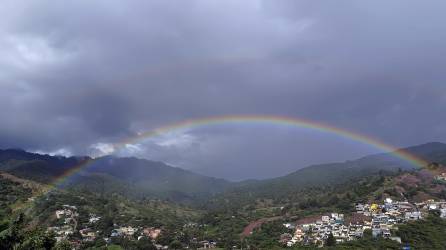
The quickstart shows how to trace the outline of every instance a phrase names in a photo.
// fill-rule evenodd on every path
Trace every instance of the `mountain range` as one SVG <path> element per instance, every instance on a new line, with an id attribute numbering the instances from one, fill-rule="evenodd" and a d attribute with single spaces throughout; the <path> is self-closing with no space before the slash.
<path id="1" fill-rule="evenodd" d="M 72 157 L 54 156 L 32 153 L 17 149 L 0 150 L 0 171 L 7 172 L 14 175 L 44 183 L 52 183 L 57 180 L 67 172 L 81 165 L 86 166 L 62 182 L 62 187 L 79 188 L 106 194 L 117 193 L 136 198 L 153 197 L 179 201 L 191 201 L 207 197 L 227 191 L 262 193 L 266 192 L 273 193 L 279 190 L 284 192 L 312 186 L 341 183 L 351 179 L 362 177 L 384 171 L 396 172 L 400 169 L 406 170 L 414 167 L 408 163 L 396 158 L 389 153 L 366 156 L 359 159 L 344 162 L 314 165 L 303 168 L 282 177 L 263 180 L 252 180 L 237 182 L 201 175 L 190 171 L 168 165 L 164 163 L 131 157 L 124 157 L 106 156 L 94 159 L 87 157 Z M 438 142 L 433 142 L 402 149 L 431 162 L 446 164 L 446 144 Z"/>

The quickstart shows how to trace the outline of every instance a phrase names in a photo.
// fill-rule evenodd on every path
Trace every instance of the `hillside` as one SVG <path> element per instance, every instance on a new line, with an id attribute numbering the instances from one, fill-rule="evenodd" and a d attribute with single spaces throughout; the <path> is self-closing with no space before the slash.
<path id="1" fill-rule="evenodd" d="M 348 179 L 376 173 L 380 171 L 396 171 L 399 169 L 411 169 L 416 167 L 397 158 L 391 154 L 387 153 L 366 156 L 359 159 L 340 163 L 323 164 L 310 166 L 296 171 L 285 176 L 272 180 L 273 183 L 284 183 L 293 185 L 294 183 L 300 186 L 317 185 L 333 184 L 342 182 Z M 430 162 L 446 162 L 446 144 L 434 142 L 410 147 L 402 149 Z"/>
<path id="2" fill-rule="evenodd" d="M 147 196 L 167 198 L 175 200 L 187 200 L 220 192 L 230 185 L 230 182 L 224 180 L 201 175 L 178 168 L 172 167 L 164 163 L 134 158 L 120 158 L 109 156 L 102 157 L 94 160 L 88 157 L 67 157 L 42 155 L 14 149 L 0 150 L 0 170 L 10 173 L 19 177 L 30 179 L 43 183 L 52 183 L 66 172 L 80 165 L 87 163 L 85 168 L 69 178 L 63 183 L 63 187 L 72 187 L 83 188 L 99 192 L 111 193 L 115 192 L 126 195 L 142 198 Z"/>
<path id="3" fill-rule="evenodd" d="M 225 192 L 217 195 L 202 205 L 208 209 L 237 209 L 238 207 L 249 206 L 258 202 L 258 200 L 269 200 L 275 202 L 287 200 L 298 201 L 302 201 L 310 197 L 315 192 L 329 192 L 333 191 L 329 187 L 347 183 L 354 183 L 368 176 L 379 175 L 383 176 L 396 174 L 400 171 L 415 170 L 414 166 L 395 157 L 388 153 L 366 156 L 359 159 L 340 163 L 334 163 L 315 165 L 300 169 L 292 173 L 281 177 L 259 181 L 240 182 L 233 186 Z M 403 149 L 424 159 L 428 162 L 446 163 L 446 144 L 434 142 L 436 143 L 428 143 Z"/>
<path id="4" fill-rule="evenodd" d="M 444 231 L 446 223 L 445 215 L 440 215 L 440 210 L 446 208 L 446 180 L 437 178 L 446 174 L 446 166 L 439 164 L 432 164 L 426 168 L 376 174 L 341 184 L 323 187 L 305 188 L 290 196 L 268 202 L 253 202 L 254 206 L 244 209 L 246 213 L 252 216 L 262 216 L 260 211 L 270 211 L 262 213 L 264 217 L 253 217 L 250 224 L 245 227 L 244 236 L 247 237 L 246 242 L 255 248 L 276 248 L 283 247 L 283 243 L 280 243 L 280 234 L 294 232 L 283 227 L 283 223 L 293 223 L 297 225 L 312 223 L 321 219 L 321 216 L 336 213 L 342 213 L 346 223 L 344 229 L 350 230 L 349 223 L 355 220 L 356 225 L 362 225 L 364 235 L 347 241 L 337 234 L 339 241 L 336 247 L 329 247 L 325 249 L 398 249 L 407 244 L 415 249 L 444 249 L 445 244 Z M 365 226 L 367 221 L 377 220 L 381 216 L 391 217 L 400 221 L 379 224 L 371 229 L 379 228 L 391 228 L 391 234 L 400 240 L 403 244 L 394 241 L 387 237 L 372 237 L 372 231 Z M 364 215 L 368 210 L 362 210 L 358 204 L 381 204 L 375 215 Z M 389 199 L 397 204 L 407 204 L 398 212 L 388 204 L 383 206 L 383 202 Z M 418 219 L 408 219 L 402 218 L 402 214 L 407 213 L 419 213 L 423 215 Z M 308 249 L 305 243 L 301 242 L 294 245 L 293 249 Z M 247 213 L 254 210 L 258 213 Z"/>
<path id="5" fill-rule="evenodd" d="M 199 175 L 160 163 L 134 158 L 121 158 L 109 156 L 98 158 L 59 187 L 65 187 L 31 198 L 35 190 L 48 187 L 21 177 L 43 180 L 47 183 L 57 177 L 50 171 L 61 172 L 73 166 L 68 163 L 83 163 L 87 158 L 74 157 L 70 158 L 45 156 L 17 150 L 5 150 L 4 154 L 0 154 L 2 173 L 0 177 L 4 196 L 1 202 L 0 241 L 27 243 L 19 239 L 11 239 L 14 234 L 14 219 L 23 210 L 25 221 L 19 234 L 25 238 L 34 235 L 51 239 L 52 235 L 45 233 L 48 228 L 60 232 L 67 230 L 96 230 L 94 239 L 75 233 L 66 238 L 73 244 L 81 243 L 80 248 L 105 245 L 105 239 L 129 249 L 145 249 L 154 245 L 196 248 L 207 242 L 214 242 L 219 247 L 245 246 L 249 245 L 254 249 L 267 249 L 284 247 L 279 241 L 280 234 L 293 232 L 284 227 L 283 223 L 300 221 L 333 212 L 346 214 L 346 220 L 354 210 L 357 203 L 380 203 L 386 198 L 414 203 L 430 200 L 446 200 L 446 183 L 435 178 L 446 171 L 444 159 L 446 151 L 445 143 L 430 143 L 406 149 L 435 162 L 421 169 L 410 168 L 406 163 L 396 160 L 388 154 L 374 155 L 343 163 L 323 164 L 302 169 L 283 177 L 261 181 L 246 181 L 235 183 Z M 428 217 L 428 220 L 401 226 L 401 238 L 415 246 L 426 244 L 431 241 L 442 245 L 439 234 L 431 233 L 420 240 L 411 236 L 421 232 L 426 228 L 438 229 L 443 227 L 443 222 Z M 163 232 L 160 237 L 146 243 L 145 247 L 140 247 L 136 235 L 110 237 L 117 230 L 123 230 L 129 227 L 135 228 L 137 235 L 144 235 L 144 229 L 157 228 Z M 374 249 L 389 245 L 399 248 L 399 243 L 373 239 L 367 234 L 364 238 L 338 245 L 338 247 L 361 246 L 372 244 Z M 57 219 L 55 215 L 57 210 L 63 209 L 65 205 L 76 206 L 75 221 Z M 95 215 L 100 215 L 99 224 L 88 222 Z M 194 201 L 193 207 L 177 201 Z M 40 232 L 28 231 L 36 227 Z M 176 200 L 175 204 L 165 199 Z"/>
<path id="6" fill-rule="evenodd" d="M 394 173 L 401 170 L 410 170 L 416 167 L 396 157 L 389 153 L 366 156 L 355 160 L 338 163 L 333 163 L 314 165 L 300 169 L 287 175 L 281 177 L 259 181 L 252 181 L 245 183 L 241 183 L 236 187 L 228 192 L 226 195 L 230 195 L 230 193 L 246 193 L 251 197 L 258 197 L 275 198 L 284 196 L 288 196 L 297 190 L 310 187 L 319 187 L 344 183 L 348 181 L 383 172 L 388 173 Z M 430 162 L 434 162 L 446 164 L 446 144 L 437 142 L 433 142 L 402 149 Z"/>
<path id="7" fill-rule="evenodd" d="M 161 228 L 166 233 L 177 230 L 190 221 L 198 219 L 202 212 L 168 202 L 154 199 L 148 199 L 139 201 L 129 200 L 119 195 L 103 196 L 97 193 L 85 191 L 81 192 L 71 189 L 65 190 L 55 189 L 48 192 L 47 186 L 5 173 L 0 172 L 0 227 L 0 249 L 51 249 L 47 246 L 55 245 L 57 237 L 63 232 L 69 235 L 68 239 L 78 248 L 83 249 L 106 244 L 102 237 L 107 238 L 116 225 L 130 225 L 136 228 Z M 136 249 L 156 249 L 151 242 L 146 240 L 137 242 L 126 239 L 118 239 L 120 245 L 127 248 Z M 98 237 L 96 243 L 89 240 L 79 241 L 86 238 L 79 233 L 83 229 L 94 230 Z M 69 215 L 58 217 L 57 212 L 68 210 L 74 212 Z M 70 246 L 55 249 L 72 249 Z M 90 221 L 93 216 L 97 218 L 95 222 Z"/>
<path id="8" fill-rule="evenodd" d="M 200 175 L 183 169 L 172 167 L 164 163 L 130 157 L 122 158 L 111 156 L 106 156 L 92 160 L 88 157 L 67 157 L 42 155 L 14 149 L 0 150 L 0 170 L 25 178 L 45 183 L 51 183 L 64 173 L 77 166 L 88 163 L 82 170 L 66 180 L 62 186 L 79 188 L 101 193 L 115 193 L 134 198 L 155 197 L 177 201 L 202 201 L 206 203 L 206 198 L 223 193 L 224 198 L 234 196 L 234 199 L 245 199 L 248 203 L 247 195 L 251 198 L 259 197 L 274 198 L 281 196 L 286 196 L 300 189 L 313 186 L 323 186 L 343 183 L 347 181 L 382 172 L 395 172 L 399 170 L 408 170 L 414 167 L 388 153 L 366 156 L 359 159 L 345 162 L 314 165 L 300 169 L 282 177 L 258 181 L 253 180 L 234 183 L 221 179 Z M 432 142 L 403 149 L 430 162 L 446 163 L 446 143 Z"/>
<path id="9" fill-rule="evenodd" d="M 221 192 L 231 185 L 231 183 L 222 179 L 213 178 L 194 173 L 183 169 L 172 167 L 161 162 L 149 161 L 144 159 L 130 158 L 121 158 L 110 156 L 106 156 L 97 159 L 87 166 L 83 171 L 69 179 L 67 185 L 81 185 L 86 187 L 91 190 L 100 188 L 102 192 L 120 189 L 124 194 L 135 197 L 154 196 L 171 199 L 175 201 L 184 201 L 197 199 Z"/>

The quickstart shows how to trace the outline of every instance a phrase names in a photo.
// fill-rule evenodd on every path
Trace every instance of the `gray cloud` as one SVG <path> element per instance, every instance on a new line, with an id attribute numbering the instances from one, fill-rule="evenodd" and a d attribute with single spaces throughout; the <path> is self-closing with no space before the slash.
<path id="1" fill-rule="evenodd" d="M 7 1 L 0 9 L 3 20 L 0 25 L 0 99 L 0 147 L 18 147 L 46 152 L 68 151 L 74 154 L 94 154 L 92 145 L 117 142 L 142 131 L 185 119 L 228 114 L 269 114 L 301 117 L 316 120 L 376 137 L 394 145 L 403 146 L 431 141 L 446 141 L 444 108 L 446 104 L 446 78 L 443 67 L 446 61 L 444 1 L 432 1 L 428 4 L 415 1 L 337 1 L 333 3 L 316 3 L 312 1 L 151 1 L 147 2 L 127 1 L 79 1 L 65 2 L 43 1 L 35 2 Z M 140 143 L 140 148 L 127 152 L 138 156 L 166 161 L 211 175 L 236 179 L 279 175 L 311 163 L 347 159 L 377 150 L 332 136 L 301 130 L 285 133 L 273 125 L 268 128 L 251 125 L 252 129 L 239 129 L 229 126 L 214 128 L 205 127 Z M 180 138 L 177 144 L 167 143 L 173 138 Z M 335 147 L 340 143 L 346 144 L 344 148 Z"/>

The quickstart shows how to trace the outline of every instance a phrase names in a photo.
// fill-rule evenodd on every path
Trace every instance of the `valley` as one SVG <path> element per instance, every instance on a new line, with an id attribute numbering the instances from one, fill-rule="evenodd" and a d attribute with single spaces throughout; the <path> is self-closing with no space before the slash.
<path id="1" fill-rule="evenodd" d="M 181 249 L 185 248 L 266 249 L 328 247 L 334 248 L 363 247 L 398 249 L 407 244 L 416 248 L 431 240 L 438 244 L 446 244 L 435 232 L 420 239 L 412 236 L 415 232 L 428 231 L 445 224 L 446 194 L 446 144 L 429 143 L 405 149 L 431 162 L 423 168 L 414 168 L 385 154 L 367 157 L 343 163 L 327 164 L 307 167 L 283 177 L 263 181 L 235 182 L 199 175 L 161 163 L 132 158 L 103 157 L 90 166 L 66 178 L 64 182 L 54 186 L 51 180 L 57 179 L 57 174 L 83 163 L 84 157 L 69 158 L 40 155 L 18 150 L 0 150 L 0 178 L 2 186 L 0 241 L 4 248 L 52 245 L 59 249 Z"/>

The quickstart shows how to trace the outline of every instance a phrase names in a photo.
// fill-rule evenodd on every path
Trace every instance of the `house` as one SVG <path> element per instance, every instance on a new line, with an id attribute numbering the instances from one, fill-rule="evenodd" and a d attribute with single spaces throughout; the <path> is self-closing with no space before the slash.
<path id="1" fill-rule="evenodd" d="M 379 211 L 379 205 L 374 203 L 374 204 L 371 205 L 369 211 L 373 213 L 375 213 Z"/>
<path id="2" fill-rule="evenodd" d="M 303 230 L 300 228 L 296 228 L 294 235 L 292 239 L 293 239 L 297 242 L 301 242 L 303 240 L 304 234 Z"/>
<path id="3" fill-rule="evenodd" d="M 437 204 L 433 203 L 432 203 L 428 205 L 428 210 L 434 210 L 438 209 Z"/>
<path id="4" fill-rule="evenodd" d="M 374 216 L 372 220 L 373 222 L 377 222 L 379 224 L 387 224 L 389 220 L 389 216 L 388 216 L 384 214 L 380 214 L 375 216 Z"/>
<path id="5" fill-rule="evenodd" d="M 359 203 L 357 204 L 356 204 L 355 208 L 358 214 L 359 213 L 363 213 L 365 209 L 364 204 Z"/>
<path id="6" fill-rule="evenodd" d="M 117 237 L 122 236 L 122 232 L 120 230 L 116 229 L 115 229 L 111 231 L 111 233 L 110 237 Z"/>
<path id="7" fill-rule="evenodd" d="M 151 228 L 146 228 L 143 230 L 143 234 L 149 238 L 151 239 L 155 239 L 158 238 L 158 237 L 161 233 L 161 229 L 150 227 Z"/>
<path id="8" fill-rule="evenodd" d="M 281 234 L 280 237 L 279 242 L 282 244 L 286 244 L 290 241 L 291 241 L 293 237 L 292 235 L 288 233 L 283 233 L 285 234 Z"/>
<path id="9" fill-rule="evenodd" d="M 446 208 L 442 208 L 441 210 L 440 208 L 440 217 L 442 218 L 446 218 Z"/>
<path id="10" fill-rule="evenodd" d="M 328 216 L 322 216 L 321 218 L 322 222 L 328 222 L 330 219 L 330 217 Z"/>
<path id="11" fill-rule="evenodd" d="M 344 220 L 344 214 L 333 213 L 332 212 L 331 217 L 335 222 L 335 223 L 342 224 Z"/>
<path id="12" fill-rule="evenodd" d="M 63 209 L 59 210 L 56 210 L 55 213 L 57 219 L 60 219 L 64 217 L 73 217 L 78 216 L 78 213 L 76 212 L 77 208 L 74 206 L 67 205 L 63 205 Z"/>
<path id="13" fill-rule="evenodd" d="M 94 241 L 96 237 L 96 233 L 91 229 L 89 228 L 86 228 L 79 230 L 79 232 L 84 240 L 85 241 Z"/>
<path id="14" fill-rule="evenodd" d="M 90 214 L 89 223 L 94 223 L 98 222 L 101 218 L 100 216 L 96 216 L 95 214 Z"/>
<path id="15" fill-rule="evenodd" d="M 295 223 L 285 223 L 282 225 L 288 229 L 295 229 L 296 226 Z"/>
<path id="16" fill-rule="evenodd" d="M 130 226 L 126 227 L 122 227 L 117 230 L 120 231 L 123 235 L 128 236 L 133 236 L 135 234 L 136 230 L 137 229 Z"/>
<path id="17" fill-rule="evenodd" d="M 399 211 L 407 212 L 409 211 L 413 211 L 415 208 L 415 206 L 408 202 L 395 202 L 395 204 L 397 207 Z"/>
<path id="18" fill-rule="evenodd" d="M 201 249 L 211 249 L 216 248 L 216 242 L 210 241 L 204 240 L 206 241 L 201 241 L 198 243 L 204 247 L 198 248 Z"/>
<path id="19" fill-rule="evenodd" d="M 55 213 L 57 219 L 59 219 L 63 216 L 65 215 L 65 210 L 56 210 Z"/>
<path id="20" fill-rule="evenodd" d="M 417 220 L 422 219 L 422 215 L 420 211 L 415 211 L 413 212 L 406 212 L 405 215 L 405 219 L 408 220 Z"/>
<path id="21" fill-rule="evenodd" d="M 71 235 L 75 232 L 74 231 L 72 227 L 68 225 L 65 225 L 61 227 L 50 227 L 46 230 L 49 231 L 51 231 L 55 233 L 56 237 L 56 240 L 60 240 L 68 238 L 66 237 L 70 235 Z"/>
<path id="22" fill-rule="evenodd" d="M 372 218 L 361 213 L 352 213 L 350 217 L 346 222 L 351 226 L 363 226 L 367 223 L 365 222 L 371 222 Z"/>
<path id="23" fill-rule="evenodd" d="M 386 204 L 392 204 L 393 202 L 394 201 L 390 198 L 386 198 L 384 202 Z"/>
<path id="24" fill-rule="evenodd" d="M 382 228 L 382 236 L 385 238 L 389 238 L 391 237 L 391 233 L 389 228 Z"/>

